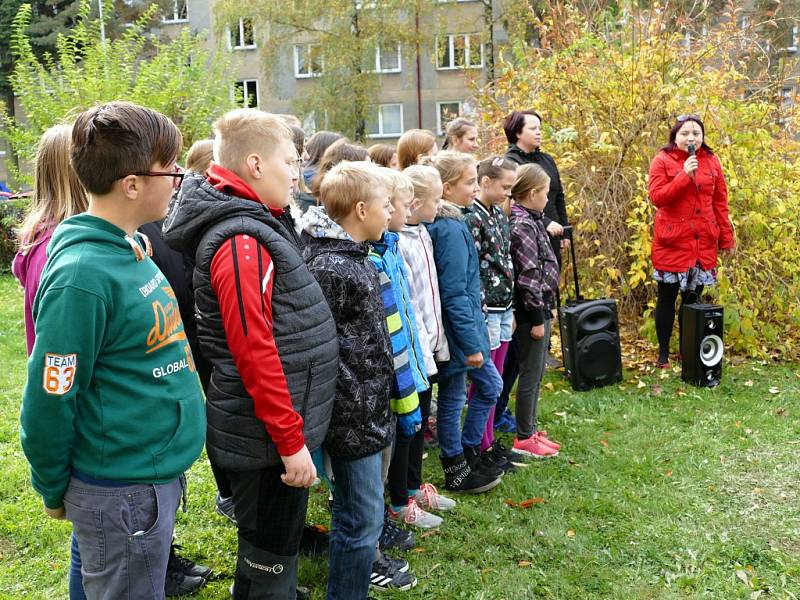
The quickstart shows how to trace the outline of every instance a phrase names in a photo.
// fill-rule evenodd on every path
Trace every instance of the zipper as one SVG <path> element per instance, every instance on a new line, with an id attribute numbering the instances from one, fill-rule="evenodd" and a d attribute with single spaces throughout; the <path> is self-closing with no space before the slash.
<path id="1" fill-rule="evenodd" d="M 306 385 L 305 389 L 300 413 L 301 417 L 305 420 L 305 416 L 309 397 L 312 377 L 312 372 L 313 362 L 309 362 L 307 368 Z"/>

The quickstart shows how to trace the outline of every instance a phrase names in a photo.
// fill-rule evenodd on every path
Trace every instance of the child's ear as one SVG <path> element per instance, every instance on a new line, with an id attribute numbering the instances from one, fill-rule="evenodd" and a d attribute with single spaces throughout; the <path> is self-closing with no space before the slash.
<path id="1" fill-rule="evenodd" d="M 247 166 L 247 170 L 250 176 L 254 179 L 260 179 L 262 176 L 263 162 L 261 158 L 258 154 L 249 154 L 246 159 Z"/>
<path id="2" fill-rule="evenodd" d="M 120 180 L 119 184 L 121 190 L 127 198 L 135 200 L 138 196 L 140 189 L 140 181 L 138 177 L 134 175 L 128 175 Z"/>
<path id="3" fill-rule="evenodd" d="M 359 201 L 354 208 L 356 216 L 359 221 L 364 221 L 366 218 L 366 205 L 364 201 Z"/>
<path id="4" fill-rule="evenodd" d="M 423 203 L 421 199 L 414 197 L 410 206 L 410 211 L 413 212 L 419 208 Z"/>
<path id="5" fill-rule="evenodd" d="M 443 185 L 443 199 L 450 194 L 452 190 L 452 185 L 448 182 L 444 182 Z"/>

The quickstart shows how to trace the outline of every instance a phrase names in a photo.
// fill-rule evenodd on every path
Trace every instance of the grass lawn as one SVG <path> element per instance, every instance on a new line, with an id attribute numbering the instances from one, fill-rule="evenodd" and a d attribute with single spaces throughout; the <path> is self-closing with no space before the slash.
<path id="1" fill-rule="evenodd" d="M 800 447 L 800 373 L 795 366 L 744 362 L 726 368 L 722 386 L 713 390 L 685 386 L 676 372 L 627 371 L 624 384 L 586 393 L 574 393 L 558 374 L 549 374 L 541 403 L 541 424 L 565 446 L 560 456 L 521 471 L 484 496 L 463 498 L 438 532 L 418 536 L 418 547 L 406 555 L 420 582 L 412 592 L 382 595 L 386 598 L 544 599 L 757 598 L 797 598 L 800 594 L 800 461 L 796 458 Z M 0 277 L 0 487 L 0 598 L 66 598 L 69 524 L 47 520 L 39 497 L 33 492 L 18 437 L 19 402 L 25 377 L 24 331 L 21 292 L 9 276 Z M 219 575 L 196 598 L 227 599 L 235 557 L 235 529 L 214 513 L 214 483 L 204 458 L 189 471 L 189 513 L 178 515 L 177 536 L 185 555 L 211 566 Z M 327 564 L 303 559 L 299 580 L 322 598 Z M 325 491 L 313 491 L 309 518 L 327 525 Z M 426 472 L 436 485 L 443 484 L 434 451 L 426 462 Z M 530 499 L 538 499 L 527 508 L 508 505 Z"/>

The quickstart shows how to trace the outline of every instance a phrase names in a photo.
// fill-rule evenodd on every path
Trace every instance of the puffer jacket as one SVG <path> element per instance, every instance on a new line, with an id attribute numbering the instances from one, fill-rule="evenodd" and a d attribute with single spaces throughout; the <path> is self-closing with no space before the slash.
<path id="1" fill-rule="evenodd" d="M 488 312 L 503 312 L 512 307 L 513 299 L 513 286 L 514 272 L 510 252 L 509 226 L 507 218 L 499 206 L 484 206 L 480 201 L 476 201 L 469 212 L 465 216 L 465 221 L 475 243 L 480 262 L 481 283 Z"/>
<path id="2" fill-rule="evenodd" d="M 440 375 L 450 376 L 467 370 L 466 356 L 482 352 L 485 361 L 489 360 L 489 346 L 488 331 L 482 307 L 479 261 L 474 242 L 465 222 L 465 216 L 471 209 L 444 202 L 434 222 L 427 226 L 434 246 L 434 255 L 441 297 L 444 327 L 450 351 L 450 361 L 439 368 Z"/>
<path id="3" fill-rule="evenodd" d="M 394 434 L 394 420 L 390 411 L 390 400 L 394 371 L 391 341 L 388 332 L 377 271 L 369 259 L 367 244 L 355 242 L 339 225 L 327 216 L 323 207 L 312 205 L 304 215 L 301 223 L 305 247 L 303 253 L 309 269 L 319 283 L 334 317 L 339 345 L 339 367 L 333 413 L 324 446 L 331 456 L 345 458 L 360 458 L 382 450 L 392 442 Z"/>
<path id="4" fill-rule="evenodd" d="M 654 233 L 651 256 L 654 269 L 671 272 L 684 272 L 698 264 L 708 271 L 717 265 L 717 249 L 732 249 L 735 245 L 733 228 L 729 219 L 727 189 L 720 163 L 716 155 L 701 147 L 697 150 L 698 168 L 693 178 L 689 177 L 682 167 L 689 154 L 677 148 L 667 151 L 662 149 L 651 163 L 649 174 L 649 197 L 657 208 L 654 224 Z"/>

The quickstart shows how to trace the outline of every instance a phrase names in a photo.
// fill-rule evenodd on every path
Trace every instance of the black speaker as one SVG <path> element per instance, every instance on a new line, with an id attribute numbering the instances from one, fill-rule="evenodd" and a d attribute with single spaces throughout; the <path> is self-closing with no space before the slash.
<path id="1" fill-rule="evenodd" d="M 569 304 L 560 308 L 560 329 L 565 375 L 574 389 L 582 391 L 622 381 L 622 366 L 617 308 L 616 301 L 612 299 L 602 299 Z"/>
<path id="2" fill-rule="evenodd" d="M 700 304 L 690 304 L 682 306 L 683 316 L 681 338 L 682 370 L 682 379 L 694 385 L 704 387 L 713 387 L 719 385 L 721 380 L 724 351 L 723 339 L 723 307 L 718 305 Z"/>

